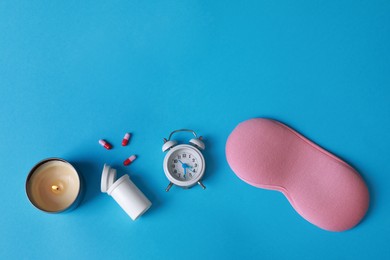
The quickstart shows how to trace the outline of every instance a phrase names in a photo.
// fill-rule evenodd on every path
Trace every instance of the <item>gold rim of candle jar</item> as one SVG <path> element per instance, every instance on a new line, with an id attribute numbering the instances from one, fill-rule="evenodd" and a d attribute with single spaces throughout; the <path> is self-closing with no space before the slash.
<path id="1" fill-rule="evenodd" d="M 30 171 L 28 175 L 26 180 L 25 187 L 26 194 L 29 200 L 33 206 L 42 211 L 49 213 L 58 213 L 67 211 L 76 207 L 80 201 L 81 193 L 81 189 L 82 181 L 79 174 L 72 164 L 65 160 L 60 158 L 47 158 L 37 163 Z M 75 199 L 70 203 L 71 204 L 63 209 L 50 211 L 43 208 L 34 201 L 33 197 L 29 192 L 29 182 L 31 178 L 39 167 L 47 163 L 51 162 L 52 161 L 59 161 L 64 163 L 68 165 L 74 170 L 79 181 L 79 189 Z M 60 188 L 60 183 L 59 185 L 53 184 L 51 188 L 53 189 L 53 191 Z"/>

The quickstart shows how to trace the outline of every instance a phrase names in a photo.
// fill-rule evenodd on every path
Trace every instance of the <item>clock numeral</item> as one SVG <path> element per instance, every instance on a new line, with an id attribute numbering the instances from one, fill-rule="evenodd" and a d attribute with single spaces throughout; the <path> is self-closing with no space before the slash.
<path id="1" fill-rule="evenodd" d="M 182 157 L 185 158 L 186 158 L 186 154 L 183 154 Z"/>
<path id="2" fill-rule="evenodd" d="M 176 163 L 179 161 L 176 159 L 174 159 L 173 162 Z"/>
<path id="3" fill-rule="evenodd" d="M 198 166 L 196 162 L 194 165 L 194 167 L 197 167 Z"/>
<path id="4" fill-rule="evenodd" d="M 190 172 L 189 171 L 189 176 L 192 177 L 193 177 L 192 173 Z"/>
<path id="5" fill-rule="evenodd" d="M 178 155 L 178 159 L 181 159 L 181 155 Z"/>
<path id="6" fill-rule="evenodd" d="M 173 167 L 171 168 L 175 168 L 175 164 L 170 165 Z"/>
<path id="7" fill-rule="evenodd" d="M 177 173 L 177 170 L 174 170 L 174 173 Z"/>
<path id="8" fill-rule="evenodd" d="M 191 154 L 190 153 L 189 158 L 191 158 Z"/>
<path id="9" fill-rule="evenodd" d="M 179 179 L 181 176 L 180 172 L 178 175 Z"/>
<path id="10" fill-rule="evenodd" d="M 192 162 L 195 162 L 195 159 L 193 157 Z"/>

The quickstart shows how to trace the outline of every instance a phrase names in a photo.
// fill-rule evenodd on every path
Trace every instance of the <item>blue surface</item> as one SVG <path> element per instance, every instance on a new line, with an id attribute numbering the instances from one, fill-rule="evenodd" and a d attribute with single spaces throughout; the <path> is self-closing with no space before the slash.
<path id="1" fill-rule="evenodd" d="M 239 259 L 272 258 L 341 259 L 390 259 L 390 221 L 390 174 L 389 157 L 390 136 L 390 1 L 70 1 L 30 1 L 2 0 L 0 4 L 0 139 L 1 184 L 0 259 L 118 259 Z M 367 182 L 371 193 L 371 204 L 367 216 L 355 229 L 340 233 L 323 231 L 307 222 L 296 213 L 281 193 L 254 188 L 240 181 L 228 167 L 224 154 L 224 147 L 227 136 L 240 121 L 259 116 L 271 117 L 286 123 L 320 145 L 344 159 L 357 168 Z M 25 179 L 30 168 L 41 159 L 53 156 L 61 157 L 72 162 L 87 180 L 86 196 L 80 207 L 69 213 L 53 215 L 37 211 L 27 200 L 24 189 Z M 186 191 L 175 187 L 165 194 L 167 182 L 162 169 L 163 154 L 161 150 L 162 141 L 172 130 L 185 127 L 194 129 L 204 136 L 207 145 L 206 156 L 208 167 L 204 183 L 208 188 L 204 191 L 198 187 Z M 112 164 L 122 174 L 128 174 L 153 202 L 153 207 L 136 222 L 132 222 L 110 197 L 99 192 L 100 173 L 104 162 Z M 106 138 L 116 146 L 108 152 L 97 144 L 99 138 Z M 124 148 L 119 145 L 126 130 L 133 133 L 131 144 Z M 122 167 L 122 160 L 134 153 L 140 156 L 130 167 Z"/>

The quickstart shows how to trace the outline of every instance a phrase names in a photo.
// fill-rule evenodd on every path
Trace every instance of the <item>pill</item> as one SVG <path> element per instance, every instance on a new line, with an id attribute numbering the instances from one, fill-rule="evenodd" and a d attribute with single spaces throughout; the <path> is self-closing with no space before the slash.
<path id="1" fill-rule="evenodd" d="M 122 141 L 122 146 L 126 146 L 129 142 L 130 136 L 131 138 L 131 134 L 130 133 L 126 133 Z"/>
<path id="2" fill-rule="evenodd" d="M 124 161 L 123 164 L 126 166 L 130 165 L 136 158 L 136 155 L 132 155 Z"/>
<path id="3" fill-rule="evenodd" d="M 99 142 L 99 144 L 105 148 L 105 149 L 110 150 L 112 147 L 112 145 L 106 141 L 102 139 L 100 139 Z"/>

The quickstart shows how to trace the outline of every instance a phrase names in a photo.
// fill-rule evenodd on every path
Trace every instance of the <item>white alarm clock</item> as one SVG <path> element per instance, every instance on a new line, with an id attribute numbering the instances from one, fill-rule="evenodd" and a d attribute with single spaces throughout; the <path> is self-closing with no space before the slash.
<path id="1" fill-rule="evenodd" d="M 206 165 L 204 157 L 200 151 L 206 149 L 201 137 L 198 138 L 196 133 L 192 130 L 186 129 L 174 130 L 170 135 L 168 139 L 164 139 L 164 144 L 162 147 L 162 151 L 164 152 L 168 151 L 163 162 L 163 168 L 166 176 L 170 182 L 166 189 L 167 193 L 173 184 L 186 189 L 198 184 L 204 189 L 206 188 L 201 181 L 204 174 Z M 180 144 L 176 141 L 170 140 L 173 134 L 178 132 L 191 132 L 195 138 L 189 140 L 189 144 Z"/>

